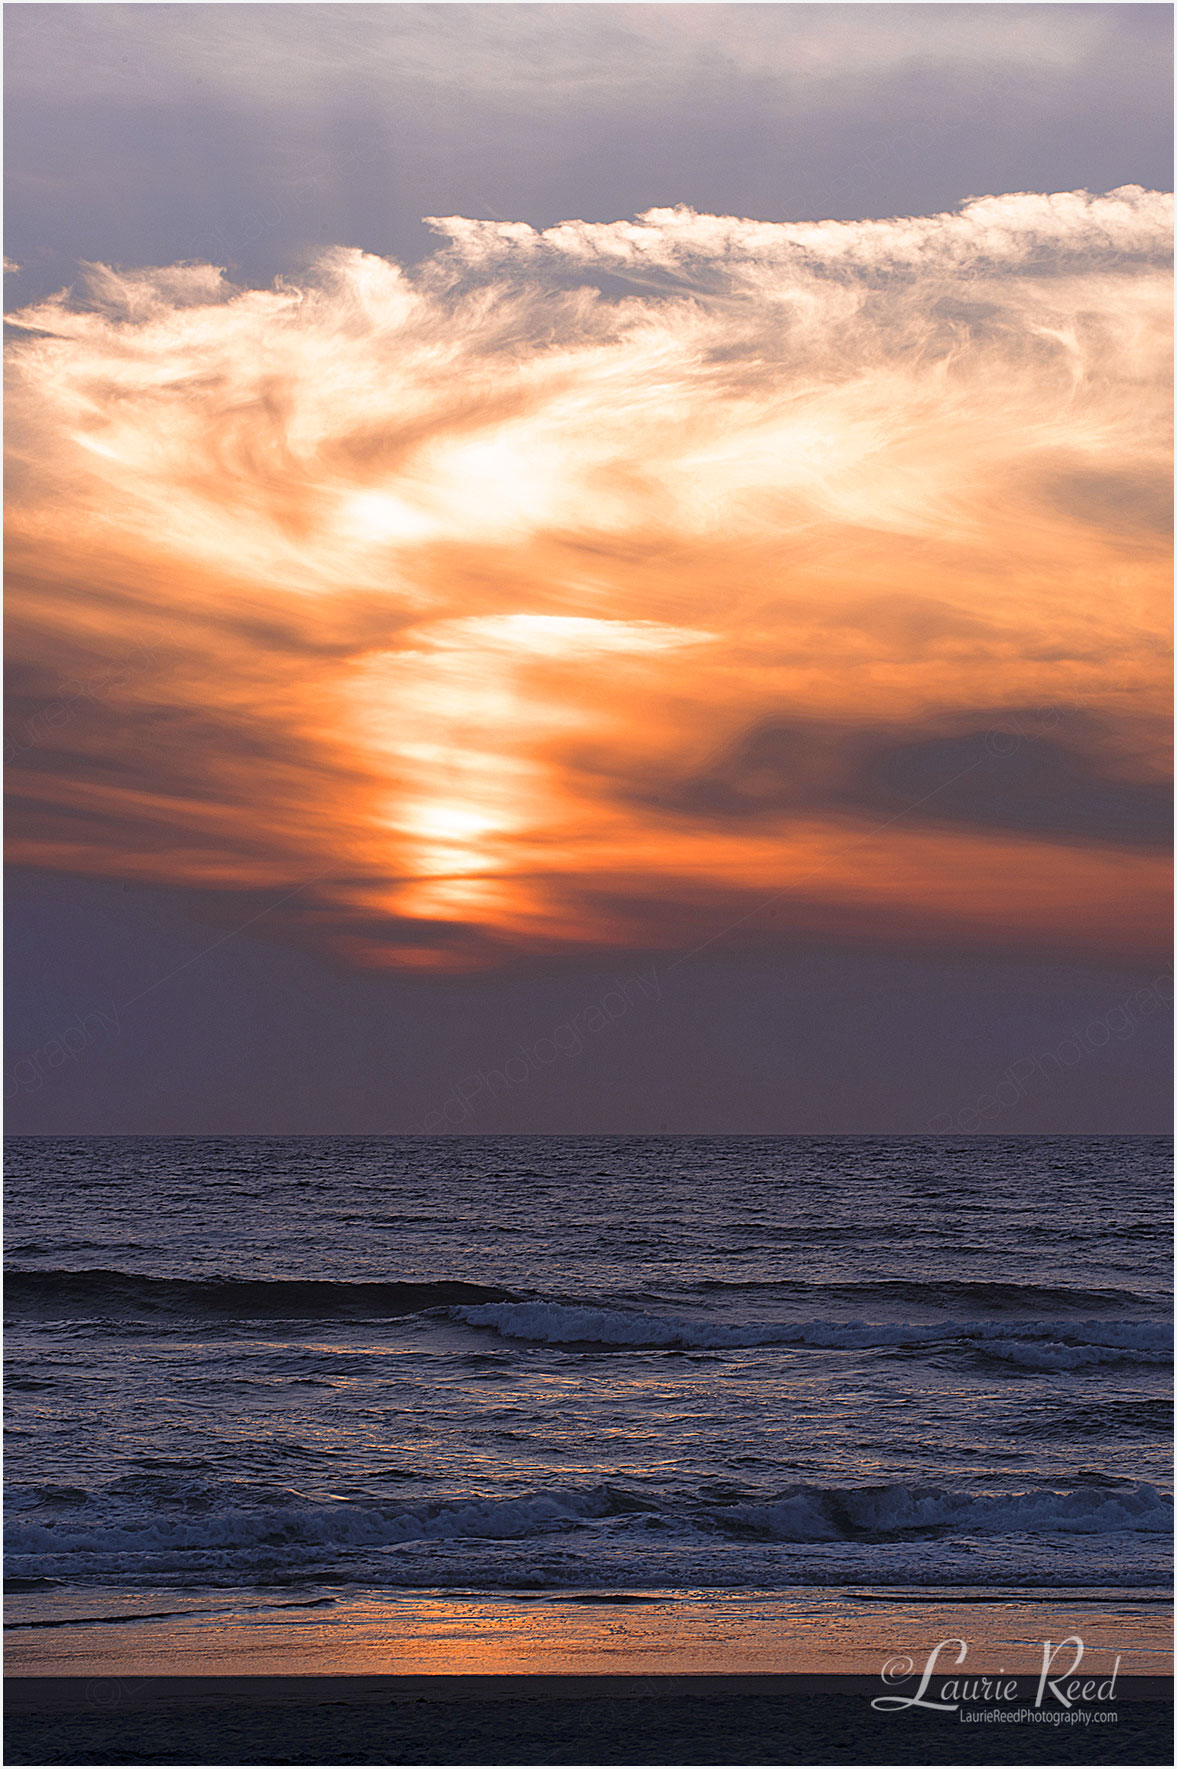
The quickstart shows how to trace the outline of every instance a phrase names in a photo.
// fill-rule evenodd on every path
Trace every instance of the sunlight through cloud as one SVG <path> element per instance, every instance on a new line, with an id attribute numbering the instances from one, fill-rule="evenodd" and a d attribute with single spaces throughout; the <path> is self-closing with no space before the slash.
<path id="1" fill-rule="evenodd" d="M 674 944 L 744 918 L 751 901 L 777 891 L 783 908 L 767 938 L 830 931 L 1008 942 L 1056 936 L 1069 946 L 1119 949 L 1153 939 L 1165 869 L 1151 809 L 1165 774 L 1169 415 L 1168 198 L 1130 186 L 1113 193 L 987 196 L 952 214 L 881 221 L 775 224 L 661 208 L 629 222 L 526 225 L 450 218 L 440 250 L 412 273 L 370 254 L 333 247 L 303 279 L 240 290 L 207 264 L 127 271 L 92 265 L 82 286 L 12 316 L 24 336 L 10 354 L 10 640 L 17 673 L 13 855 L 31 864 L 229 892 L 307 886 L 283 918 L 295 933 L 362 965 L 462 968 L 551 953 Z M 105 694 L 77 697 L 52 746 L 21 739 L 68 685 L 104 676 Z M 1016 734 L 1002 774 L 993 733 Z M 1123 927 L 1126 891 L 1141 913 Z"/>

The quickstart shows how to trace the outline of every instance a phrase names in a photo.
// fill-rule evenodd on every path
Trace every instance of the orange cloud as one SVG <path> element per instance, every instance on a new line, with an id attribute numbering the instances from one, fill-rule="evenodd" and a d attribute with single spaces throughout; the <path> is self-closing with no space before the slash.
<path id="1" fill-rule="evenodd" d="M 330 251 L 304 279 L 239 291 L 210 266 L 89 273 L 84 290 L 21 312 L 10 362 L 10 852 L 18 862 L 275 900 L 287 930 L 361 964 L 450 969 L 544 955 L 802 933 L 1131 950 L 1163 938 L 1166 875 L 1161 794 L 1167 717 L 1168 199 L 1130 187 L 1110 195 L 988 197 L 953 215 L 884 222 L 777 225 L 659 210 L 625 225 L 444 222 L 450 243 L 415 273 L 358 251 Z"/>

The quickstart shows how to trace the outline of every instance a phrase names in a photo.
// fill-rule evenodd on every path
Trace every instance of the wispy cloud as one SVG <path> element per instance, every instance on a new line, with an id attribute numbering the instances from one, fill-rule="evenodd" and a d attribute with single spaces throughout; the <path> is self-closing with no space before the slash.
<path id="1" fill-rule="evenodd" d="M 1168 198 L 1131 187 L 1112 193 L 988 197 L 950 215 L 861 223 L 773 224 L 660 209 L 629 223 L 530 226 L 449 219 L 445 246 L 415 272 L 352 250 L 327 251 L 308 277 L 240 290 L 206 264 L 129 272 L 93 266 L 81 288 L 18 314 L 10 411 L 10 647 L 22 672 L 21 729 L 73 679 L 95 679 L 137 645 L 152 660 L 17 758 L 13 853 L 29 863 L 236 893 L 308 885 L 288 913 L 290 929 L 358 963 L 443 967 L 695 938 L 775 891 L 778 929 L 1129 948 L 1156 938 L 1164 872 L 1139 833 L 1164 767 L 1166 529 L 1156 519 L 1168 463 Z M 964 790 L 939 776 L 1008 714 L 1059 705 L 1091 714 L 1082 734 L 1040 731 L 1008 774 Z M 754 731 L 837 732 L 837 754 L 856 757 L 853 788 L 790 784 L 784 750 L 757 787 Z M 895 792 L 862 778 L 864 755 L 907 770 Z M 943 813 L 907 815 L 927 782 Z"/>
<path id="2" fill-rule="evenodd" d="M 192 79 L 237 95 L 251 107 L 312 103 L 326 91 L 395 93 L 413 84 L 554 106 L 597 96 L 613 99 L 619 82 L 630 97 L 719 62 L 776 82 L 783 102 L 798 84 L 842 80 L 908 66 L 1012 67 L 1046 71 L 1076 66 L 1109 47 L 1123 24 L 1112 5 L 1013 5 L 989 12 L 974 6 L 866 5 L 611 5 L 577 9 L 547 5 L 407 5 L 309 9 L 284 3 L 260 13 L 253 5 L 229 3 L 211 29 L 204 6 L 177 4 L 146 18 L 130 6 L 109 6 L 96 16 L 83 6 L 40 10 L 12 21 L 18 43 L 29 50 L 23 85 L 89 99 L 98 90 L 120 95 L 147 79 L 171 100 L 188 98 Z"/>

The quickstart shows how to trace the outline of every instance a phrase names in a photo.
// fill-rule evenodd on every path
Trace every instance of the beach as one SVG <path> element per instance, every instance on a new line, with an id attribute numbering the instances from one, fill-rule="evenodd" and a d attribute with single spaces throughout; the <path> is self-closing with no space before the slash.
<path id="1" fill-rule="evenodd" d="M 10 1680 L 7 1761 L 16 1764 L 82 1763 L 241 1764 L 315 1763 L 588 1764 L 698 1763 L 1094 1763 L 1163 1764 L 1171 1761 L 1171 1686 L 1157 1679 L 1126 1683 L 1112 1725 L 1074 1721 L 963 1722 L 958 1714 L 879 1715 L 869 1707 L 875 1679 L 846 1677 L 531 1677 L 344 1677 Z"/>
<path id="2" fill-rule="evenodd" d="M 291 1604 L 163 1618 L 146 1614 L 87 1625 L 46 1617 L 46 1626 L 12 1630 L 6 1655 L 9 1763 L 871 1763 L 876 1762 L 1167 1763 L 1172 1701 L 1169 1619 L 1162 1605 L 1092 1594 L 1051 1603 L 1010 1592 L 996 1602 L 812 1592 L 760 1595 L 585 1594 L 562 1598 L 453 1597 L 435 1593 L 345 1601 L 314 1610 Z M 950 1711 L 871 1705 L 916 1696 L 930 1650 L 946 1638 L 968 1642 L 960 1698 Z M 1066 1703 L 1070 1648 L 1058 1656 L 1041 1691 L 1043 1647 L 1078 1633 L 1092 1698 Z M 958 1648 L 953 1644 L 925 1694 L 938 1700 Z M 986 1700 L 980 1677 L 1002 1671 L 1001 1700 Z"/>

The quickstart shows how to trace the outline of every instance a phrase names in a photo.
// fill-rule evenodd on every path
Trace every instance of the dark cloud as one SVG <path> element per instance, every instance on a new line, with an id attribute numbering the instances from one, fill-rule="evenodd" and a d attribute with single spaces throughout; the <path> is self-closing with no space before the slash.
<path id="1" fill-rule="evenodd" d="M 1167 847 L 1172 835 L 1172 782 L 1120 778 L 1104 773 L 1098 758 L 1049 737 L 1025 735 L 1017 728 L 995 728 L 883 746 L 866 756 L 860 777 L 864 804 L 899 813 L 909 810 L 926 817 L 1012 831 L 1048 840 Z"/>
<path id="2" fill-rule="evenodd" d="M 653 795 L 660 805 L 687 815 L 744 821 L 823 812 L 875 819 L 959 823 L 981 830 L 1005 831 L 1046 841 L 1164 848 L 1172 837 L 1172 783 L 1129 770 L 1102 723 L 1092 716 L 1045 707 L 953 715 L 953 719 L 923 726 L 873 727 L 781 720 L 758 723 L 701 772 Z"/>

